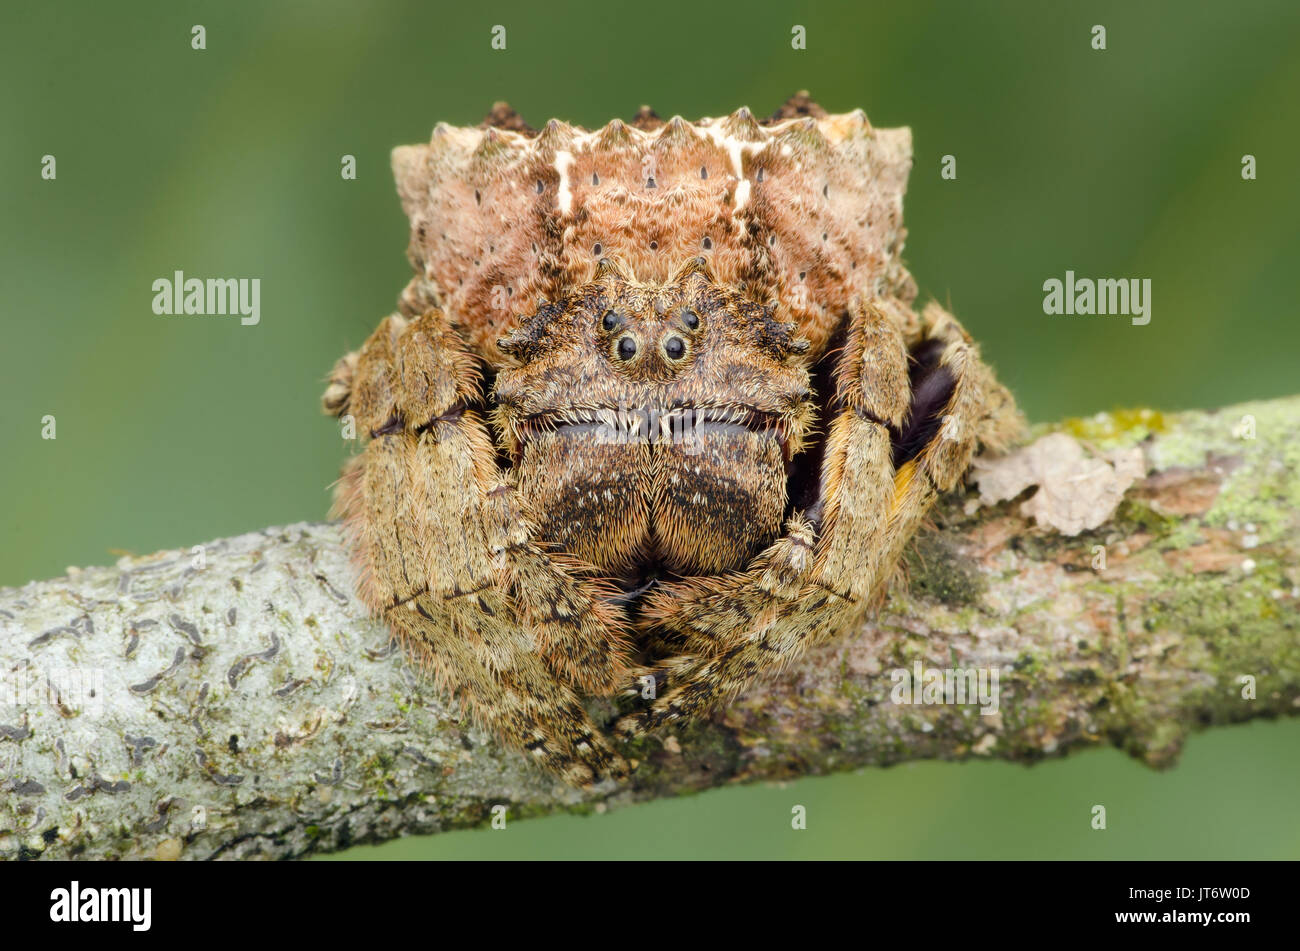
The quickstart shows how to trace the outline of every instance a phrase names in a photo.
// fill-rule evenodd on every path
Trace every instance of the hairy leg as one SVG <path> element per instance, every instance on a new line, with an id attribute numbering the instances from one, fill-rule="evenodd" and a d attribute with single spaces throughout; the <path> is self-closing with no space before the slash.
<path id="1" fill-rule="evenodd" d="M 619 731 L 633 735 L 682 717 L 695 716 L 747 687 L 756 677 L 776 672 L 796 659 L 808 646 L 842 631 L 864 612 L 884 588 L 905 546 L 939 491 L 951 489 L 964 473 L 979 440 L 999 448 L 1016 434 L 1020 424 L 1009 395 L 993 378 L 956 321 L 937 307 L 927 308 L 909 353 L 904 326 L 874 305 L 857 300 L 836 370 L 834 411 L 821 473 L 821 495 L 812 513 L 821 523 L 814 545 L 812 521 L 799 517 L 791 519 L 787 536 L 769 548 L 746 571 L 671 588 L 652 600 L 649 615 L 665 642 L 679 646 L 681 653 L 663 662 L 655 674 L 667 689 L 649 708 L 620 719 Z"/>
<path id="2" fill-rule="evenodd" d="M 574 687 L 611 689 L 626 676 L 626 646 L 619 613 L 603 602 L 603 590 L 576 577 L 577 567 L 551 560 L 532 542 L 529 518 L 496 466 L 493 445 L 480 417 L 470 407 L 480 401 L 476 365 L 441 312 L 433 310 L 408 323 L 397 317 L 387 318 L 358 354 L 339 361 L 325 397 L 327 411 L 352 415 L 369 442 L 344 473 L 336 508 L 344 516 L 360 575 L 362 597 L 445 688 L 454 691 L 476 718 L 510 744 L 524 749 L 575 785 L 625 773 L 626 766 L 601 737 L 578 700 Z"/>

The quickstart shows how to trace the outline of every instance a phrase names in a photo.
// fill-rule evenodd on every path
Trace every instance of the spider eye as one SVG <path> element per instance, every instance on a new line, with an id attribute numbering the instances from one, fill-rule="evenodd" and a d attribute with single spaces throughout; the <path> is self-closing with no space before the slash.
<path id="1" fill-rule="evenodd" d="M 682 319 L 688 328 L 695 329 L 699 326 L 699 316 L 694 310 L 687 308 L 682 311 Z"/>
<path id="2" fill-rule="evenodd" d="M 617 352 L 620 359 L 626 361 L 631 359 L 636 355 L 637 349 L 636 341 L 629 335 L 623 337 L 618 341 Z"/>
<path id="3" fill-rule="evenodd" d="M 681 359 L 685 352 L 685 345 L 681 338 L 676 336 L 672 336 L 667 339 L 664 344 L 665 354 L 672 360 L 677 360 Z"/>
<path id="4" fill-rule="evenodd" d="M 609 331 L 613 330 L 622 323 L 622 317 L 613 310 L 607 310 L 603 316 L 602 321 L 602 326 L 604 330 Z"/>

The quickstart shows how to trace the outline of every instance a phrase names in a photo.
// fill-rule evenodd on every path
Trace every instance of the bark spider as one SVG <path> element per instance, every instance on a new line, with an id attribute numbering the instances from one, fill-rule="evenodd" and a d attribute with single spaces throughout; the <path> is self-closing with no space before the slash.
<path id="1" fill-rule="evenodd" d="M 627 774 L 627 764 L 581 704 L 583 695 L 621 695 L 626 708 L 614 731 L 628 736 L 701 715 L 850 625 L 880 597 L 909 539 L 936 497 L 960 482 L 978 445 L 1001 449 L 1020 431 L 1020 415 L 958 322 L 935 303 L 914 312 L 915 284 L 902 263 L 902 198 L 911 161 L 909 131 L 873 129 L 861 112 L 830 116 L 802 94 L 762 123 L 744 109 L 722 119 L 660 121 L 652 112 L 590 132 L 553 120 L 537 132 L 500 104 L 480 128 L 437 127 L 429 145 L 395 149 L 393 164 L 411 231 L 409 256 L 416 273 L 394 314 L 334 369 L 323 403 L 328 413 L 353 416 L 366 447 L 347 464 L 335 499 L 358 567 L 360 596 L 479 721 L 577 786 Z"/>

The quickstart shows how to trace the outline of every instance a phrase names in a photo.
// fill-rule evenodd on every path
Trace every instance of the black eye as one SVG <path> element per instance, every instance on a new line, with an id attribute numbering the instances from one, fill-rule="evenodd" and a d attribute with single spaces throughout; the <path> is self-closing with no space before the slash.
<path id="1" fill-rule="evenodd" d="M 691 329 L 697 328 L 699 324 L 699 318 L 697 313 L 689 308 L 685 308 L 682 313 L 682 318 L 687 327 Z"/>
<path id="2" fill-rule="evenodd" d="M 664 346 L 666 355 L 672 360 L 677 360 L 681 359 L 685 352 L 685 345 L 681 338 L 673 336 L 666 340 Z"/>
<path id="3" fill-rule="evenodd" d="M 635 340 L 630 336 L 625 336 L 619 340 L 617 347 L 618 356 L 625 361 L 632 359 L 636 355 L 637 349 L 637 345 Z"/>
<path id="4" fill-rule="evenodd" d="M 604 330 L 611 331 L 622 323 L 621 317 L 614 310 L 607 310 L 603 316 L 602 321 L 602 326 Z"/>

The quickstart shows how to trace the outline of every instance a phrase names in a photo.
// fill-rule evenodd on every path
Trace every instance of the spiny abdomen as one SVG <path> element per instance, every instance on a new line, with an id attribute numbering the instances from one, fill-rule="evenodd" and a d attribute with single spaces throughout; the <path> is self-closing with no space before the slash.
<path id="1" fill-rule="evenodd" d="M 903 241 L 902 199 L 911 162 L 910 129 L 874 129 L 861 111 L 829 116 L 813 106 L 813 114 L 758 121 L 744 107 L 729 116 L 687 122 L 679 117 L 647 129 L 614 120 L 593 132 L 552 119 L 541 131 L 438 125 L 429 144 L 394 149 L 393 165 L 403 206 L 411 222 L 409 256 L 417 274 L 403 295 L 402 309 L 412 316 L 436 302 L 445 307 L 478 353 L 491 364 L 499 359 L 494 341 L 513 328 L 519 316 L 591 279 L 601 257 L 621 258 L 640 280 L 666 280 L 683 259 L 704 254 L 722 283 L 741 289 L 758 301 L 781 300 L 817 353 L 822 350 L 855 292 L 911 303 L 916 289 L 900 258 Z"/>

